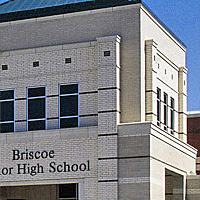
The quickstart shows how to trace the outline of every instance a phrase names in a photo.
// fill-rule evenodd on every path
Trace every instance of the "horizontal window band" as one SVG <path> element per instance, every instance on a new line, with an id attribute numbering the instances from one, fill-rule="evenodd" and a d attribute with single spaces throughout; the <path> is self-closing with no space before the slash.
<path id="1" fill-rule="evenodd" d="M 79 115 L 79 117 L 87 117 L 98 116 L 98 114 L 90 114 L 86 115 Z"/>
<path id="2" fill-rule="evenodd" d="M 99 92 L 97 91 L 91 91 L 87 92 L 82 92 L 78 93 L 81 95 L 88 94 L 97 94 Z"/>
<path id="3" fill-rule="evenodd" d="M 89 114 L 87 115 L 81 115 L 78 117 L 87 117 L 94 116 L 98 116 L 98 114 Z M 51 118 L 47 118 L 47 120 L 55 120 L 60 118 L 58 117 L 49 117 Z M 25 122 L 28 120 L 17 120 L 14 122 Z M 60 119 L 62 119 L 61 117 Z"/>
<path id="4" fill-rule="evenodd" d="M 113 136 L 118 136 L 118 134 L 116 133 L 112 133 L 114 134 L 99 134 L 98 137 Z"/>
<path id="5" fill-rule="evenodd" d="M 116 87 L 111 87 L 107 88 L 98 88 L 98 90 L 114 90 L 115 89 L 120 90 L 120 88 Z"/>
<path id="6" fill-rule="evenodd" d="M 98 182 L 118 182 L 117 178 L 116 180 L 98 180 Z"/>
<path id="7" fill-rule="evenodd" d="M 150 158 L 150 156 L 132 156 L 130 157 L 114 157 L 102 158 L 98 158 L 98 160 L 111 160 L 120 159 L 118 160 L 123 159 L 136 159 L 140 158 L 138 159 L 146 158 Z"/>
<path id="8" fill-rule="evenodd" d="M 6 124 L 13 123 L 14 125 L 14 121 L 1 121 L 0 124 Z"/>
<path id="9" fill-rule="evenodd" d="M 110 110 L 106 111 L 98 111 L 98 113 L 110 113 L 115 112 L 122 113 L 120 111 L 116 110 Z"/>
<path id="10" fill-rule="evenodd" d="M 99 92 L 97 91 L 93 91 L 89 92 L 83 92 L 79 93 L 79 95 L 90 94 L 95 94 Z M 59 95 L 47 95 L 46 97 L 49 98 L 55 97 L 59 97 Z M 18 101 L 22 100 L 26 100 L 28 98 L 16 98 L 15 100 Z M 45 97 L 46 96 L 43 96 L 41 97 Z M 12 99 L 10 100 L 14 100 L 15 99 Z M 78 95 L 77 93 L 76 95 Z M 30 97 L 29 99 L 31 99 Z M 73 93 L 72 92 L 72 94 L 73 94 Z M 61 94 L 61 96 L 62 96 L 62 95 Z"/>

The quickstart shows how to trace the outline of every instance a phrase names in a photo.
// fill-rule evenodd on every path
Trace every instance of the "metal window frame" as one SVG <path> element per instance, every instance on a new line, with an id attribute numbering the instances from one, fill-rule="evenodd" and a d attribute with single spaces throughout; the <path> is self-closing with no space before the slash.
<path id="1" fill-rule="evenodd" d="M 45 122 L 45 128 L 44 130 L 48 129 L 47 128 L 47 93 L 46 86 L 42 85 L 40 86 L 36 86 L 26 87 L 26 130 L 29 131 L 28 128 L 28 122 L 31 121 L 40 121 L 44 120 Z M 28 118 L 28 100 L 31 99 L 42 99 L 44 98 L 45 100 L 45 118 L 31 119 Z M 45 88 L 45 96 L 29 97 L 28 96 L 28 90 L 34 88 L 40 88 L 43 87 Z"/>
<path id="2" fill-rule="evenodd" d="M 59 123 L 59 129 L 61 128 L 60 126 L 61 122 L 60 124 L 61 119 L 74 118 L 78 118 L 78 128 L 80 125 L 80 119 L 79 114 L 80 110 L 79 103 L 79 82 L 76 82 L 72 83 L 62 83 L 58 85 L 59 89 L 59 100 L 58 106 L 59 120 L 58 125 Z M 65 96 L 75 96 L 77 95 L 78 97 L 78 115 L 70 116 L 62 116 L 61 118 L 60 113 L 60 109 L 61 101 L 60 103 L 61 98 L 60 97 Z M 74 85 L 74 84 L 78 85 L 78 91 L 77 93 L 65 94 L 60 94 L 60 92 L 61 86 L 66 85 Z"/>
<path id="3" fill-rule="evenodd" d="M 14 105 L 14 120 L 12 121 L 8 121 L 0 122 L 0 124 L 4 124 L 13 123 L 14 125 L 14 133 L 15 131 L 15 88 L 10 88 L 12 89 L 1 89 L 0 91 L 13 91 L 13 97 L 14 95 L 13 99 L 1 100 L 0 99 L 0 103 L 3 102 L 13 101 Z"/>

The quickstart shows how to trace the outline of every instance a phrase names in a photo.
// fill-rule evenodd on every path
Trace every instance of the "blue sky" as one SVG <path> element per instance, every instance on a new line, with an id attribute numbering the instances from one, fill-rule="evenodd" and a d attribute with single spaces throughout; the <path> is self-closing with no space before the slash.
<path id="1" fill-rule="evenodd" d="M 198 0 L 142 0 L 159 18 L 174 34 L 178 36 L 178 37 L 187 47 L 187 56 L 188 80 L 188 111 L 196 110 L 200 110 L 200 1 Z M 8 0 L 0 0 L 1 3 Z"/>

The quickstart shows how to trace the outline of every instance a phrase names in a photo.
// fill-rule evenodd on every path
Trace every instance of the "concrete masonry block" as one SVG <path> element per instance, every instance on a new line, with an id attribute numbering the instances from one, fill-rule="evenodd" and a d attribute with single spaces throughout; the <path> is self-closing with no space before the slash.
<path id="1" fill-rule="evenodd" d="M 117 157 L 118 147 L 118 137 L 116 136 L 100 136 L 102 137 L 98 137 L 98 157 L 100 158 Z"/>
<path id="2" fill-rule="evenodd" d="M 117 123 L 119 116 L 117 112 L 109 112 L 107 113 L 99 113 L 98 116 L 98 128 L 99 126 L 98 130 L 99 134 L 106 134 L 113 133 L 117 133 Z"/>
<path id="3" fill-rule="evenodd" d="M 118 177 L 118 163 L 117 159 L 111 159 L 107 160 L 107 159 L 105 160 L 99 160 L 98 163 L 98 180 L 102 180 L 100 181 L 107 180 L 116 180 Z"/>
<path id="4" fill-rule="evenodd" d="M 98 185 L 98 200 L 118 200 L 118 183 L 116 182 L 99 182 Z"/>
<path id="5" fill-rule="evenodd" d="M 120 97 L 119 93 L 120 93 L 118 89 L 114 89 L 110 90 L 102 90 L 98 91 L 98 103 L 99 101 L 98 107 L 98 111 L 111 111 L 115 110 L 120 111 L 119 109 L 121 108 L 119 108 L 120 102 Z"/>

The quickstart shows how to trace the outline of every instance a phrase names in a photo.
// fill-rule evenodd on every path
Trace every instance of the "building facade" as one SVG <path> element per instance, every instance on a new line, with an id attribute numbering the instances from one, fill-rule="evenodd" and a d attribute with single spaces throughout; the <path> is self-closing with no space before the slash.
<path id="1" fill-rule="evenodd" d="M 197 150 L 187 143 L 187 70 L 185 64 L 185 47 L 166 27 L 162 25 L 140 1 L 76 1 L 65 3 L 61 5 L 47 6 L 43 6 L 34 1 L 30 8 L 24 8 L 22 1 L 16 0 L 0 5 L 0 28 L 0 95 L 1 112 L 0 129 L 0 177 L 1 199 L 46 200 L 56 199 L 93 200 L 147 200 L 176 199 L 181 200 L 186 198 L 186 181 L 187 175 L 196 173 L 195 164 Z"/>

